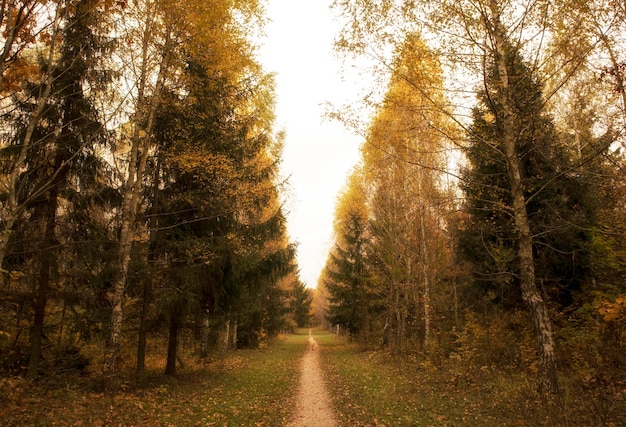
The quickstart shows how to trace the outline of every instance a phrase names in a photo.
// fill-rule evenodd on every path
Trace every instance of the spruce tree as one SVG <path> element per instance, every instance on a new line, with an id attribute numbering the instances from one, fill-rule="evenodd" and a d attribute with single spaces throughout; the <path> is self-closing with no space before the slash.
<path id="1" fill-rule="evenodd" d="M 507 59 L 516 126 L 515 132 L 521 161 L 524 192 L 534 243 L 536 275 L 543 288 L 563 307 L 572 301 L 572 295 L 585 279 L 588 268 L 587 245 L 590 237 L 587 231 L 593 218 L 588 185 L 571 169 L 573 162 L 572 153 L 560 138 L 551 119 L 545 112 L 541 86 L 528 65 L 524 63 L 517 50 L 509 45 Z M 489 292 L 497 303 L 506 308 L 517 308 L 522 302 L 519 286 L 519 268 L 517 254 L 518 238 L 511 210 L 512 203 L 507 165 L 503 152 L 502 106 L 492 92 L 497 90 L 497 70 L 493 64 L 487 74 L 486 89 L 479 93 L 479 104 L 473 111 L 473 121 L 469 133 L 469 145 L 466 153 L 469 163 L 463 174 L 462 187 L 466 197 L 467 222 L 461 234 L 460 247 L 466 259 L 473 263 L 476 283 L 483 292 Z"/>
<path id="2" fill-rule="evenodd" d="M 329 255 L 329 259 L 326 266 L 324 284 L 329 294 L 329 305 L 327 319 L 331 324 L 343 326 L 349 333 L 351 337 L 361 337 L 367 343 L 369 339 L 370 319 L 370 300 L 369 277 L 366 248 L 368 241 L 367 229 L 368 225 L 362 190 L 357 183 L 358 174 L 354 174 L 349 182 L 347 189 L 340 199 L 336 214 L 335 232 L 336 236 L 336 242 Z"/>
<path id="3" fill-rule="evenodd" d="M 100 23 L 96 18 L 97 1 L 81 0 L 66 6 L 61 33 L 62 41 L 58 55 L 52 63 L 44 62 L 41 66 L 47 69 L 52 77 L 51 82 L 25 83 L 29 96 L 21 107 L 29 114 L 29 106 L 44 102 L 45 106 L 36 122 L 26 120 L 22 123 L 36 123 L 26 159 L 27 171 L 21 176 L 22 200 L 28 211 L 29 224 L 17 225 L 29 229 L 29 238 L 34 244 L 33 271 L 35 286 L 33 306 L 34 313 L 30 344 L 28 377 L 36 376 L 39 366 L 44 335 L 44 323 L 48 301 L 54 291 L 58 296 L 60 289 L 54 287 L 62 273 L 59 260 L 60 248 L 74 239 L 83 238 L 67 232 L 77 225 L 75 214 L 81 216 L 80 206 L 97 191 L 94 185 L 103 177 L 104 163 L 97 153 L 97 146 L 106 144 L 107 134 L 91 97 L 84 89 L 89 82 L 95 88 L 93 78 L 96 73 L 96 56 L 105 50 L 103 39 L 100 35 Z M 15 134 L 17 138 L 23 138 L 27 130 L 23 129 Z M 49 84 L 51 89 L 41 98 L 44 86 Z M 60 225 L 67 227 L 60 231 Z"/>

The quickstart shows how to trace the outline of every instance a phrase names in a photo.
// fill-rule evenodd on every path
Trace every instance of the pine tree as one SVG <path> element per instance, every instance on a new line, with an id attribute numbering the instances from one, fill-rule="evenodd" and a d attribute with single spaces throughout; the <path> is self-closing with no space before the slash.
<path id="1" fill-rule="evenodd" d="M 326 279 L 324 284 L 329 294 L 329 304 L 327 317 L 330 323 L 344 327 L 352 337 L 361 337 L 366 345 L 369 341 L 370 335 L 370 306 L 371 292 L 369 288 L 369 276 L 366 249 L 368 238 L 368 220 L 365 209 L 365 200 L 363 190 L 358 184 L 359 174 L 355 172 L 351 177 L 345 191 L 340 197 L 336 213 L 335 226 L 335 244 L 330 253 L 325 270 Z"/>
<path id="2" fill-rule="evenodd" d="M 312 299 L 311 292 L 306 288 L 305 284 L 298 280 L 293 282 L 292 299 L 292 305 L 291 310 L 294 316 L 294 320 L 299 328 L 303 328 L 307 326 L 311 320 L 311 309 Z"/>

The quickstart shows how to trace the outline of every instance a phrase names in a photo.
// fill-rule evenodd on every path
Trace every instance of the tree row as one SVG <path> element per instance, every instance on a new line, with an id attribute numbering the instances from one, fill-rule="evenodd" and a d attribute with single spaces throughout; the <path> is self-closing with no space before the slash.
<path id="1" fill-rule="evenodd" d="M 279 172 L 282 138 L 273 128 L 273 82 L 255 59 L 255 44 L 265 18 L 260 3 L 247 1 L 63 0 L 59 1 L 8 1 L 0 8 L 1 56 L 0 238 L 1 294 L 0 358 L 5 372 L 23 373 L 33 378 L 60 365 L 72 368 L 98 364 L 106 392 L 114 391 L 121 359 L 125 361 L 134 346 L 137 377 L 143 378 L 152 340 L 162 337 L 168 341 L 165 373 L 176 374 L 181 336 L 192 343 L 198 356 L 234 347 L 256 347 L 286 327 L 305 322 L 307 292 L 297 275 L 293 244 L 287 238 Z"/>
<path id="2" fill-rule="evenodd" d="M 522 2 L 478 1 L 459 2 L 367 1 L 358 6 L 346 1 L 334 2 L 348 24 L 336 40 L 339 51 L 373 58 L 373 66 L 388 83 L 380 97 L 374 90 L 363 99 L 373 118 L 364 121 L 345 110 L 333 114 L 349 123 L 363 123 L 362 159 L 339 198 L 335 219 L 335 241 L 317 289 L 326 301 L 328 321 L 362 342 L 439 366 L 457 361 L 468 369 L 494 366 L 538 374 L 540 390 L 553 395 L 559 393 L 559 376 L 568 374 L 584 384 L 620 381 L 625 330 L 624 243 L 624 68 L 622 42 L 626 20 L 623 5 L 607 1 Z"/>

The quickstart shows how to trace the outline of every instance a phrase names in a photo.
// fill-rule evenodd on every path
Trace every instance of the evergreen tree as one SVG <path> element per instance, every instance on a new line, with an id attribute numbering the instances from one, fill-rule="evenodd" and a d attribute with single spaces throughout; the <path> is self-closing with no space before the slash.
<path id="1" fill-rule="evenodd" d="M 527 211 L 534 240 L 536 275 L 540 285 L 564 307 L 572 301 L 572 293 L 579 289 L 588 271 L 589 230 L 594 218 L 590 189 L 579 173 L 571 170 L 573 163 L 572 153 L 560 138 L 550 117 L 545 114 L 541 86 L 516 49 L 508 45 L 506 62 L 508 67 L 516 126 L 514 130 L 519 149 Z M 502 155 L 503 149 L 502 106 L 491 92 L 497 90 L 497 70 L 493 64 L 487 75 L 487 89 L 478 94 L 480 103 L 473 111 L 473 123 L 469 132 L 469 146 L 466 153 L 469 164 L 463 173 L 462 187 L 466 196 L 467 222 L 460 235 L 460 248 L 466 259 L 473 263 L 476 283 L 498 303 L 508 308 L 519 307 L 521 300 L 517 251 L 518 237 L 511 211 L 512 202 L 506 161 Z"/>
<path id="2" fill-rule="evenodd" d="M 327 318 L 332 325 L 340 325 L 346 329 L 352 337 L 361 337 L 367 344 L 369 340 L 370 326 L 370 303 L 369 274 L 366 261 L 367 229 L 368 223 L 365 208 L 365 201 L 363 190 L 357 182 L 359 174 L 355 173 L 349 182 L 346 191 L 340 198 L 336 214 L 335 226 L 336 242 L 330 253 L 325 270 L 326 279 L 324 284 L 329 294 L 329 304 Z"/>
<path id="3" fill-rule="evenodd" d="M 305 284 L 298 280 L 293 282 L 292 297 L 292 303 L 291 310 L 294 316 L 294 320 L 299 328 L 303 328 L 308 325 L 312 318 L 311 311 L 312 298 L 310 290 L 306 288 Z"/>
<path id="4" fill-rule="evenodd" d="M 59 260 L 61 247 L 80 237 L 67 232 L 78 224 L 77 217 L 81 215 L 80 207 L 98 191 L 98 184 L 103 179 L 104 163 L 97 153 L 99 148 L 106 144 L 107 134 L 91 97 L 85 90 L 86 85 L 97 86 L 93 79 L 97 65 L 96 57 L 105 50 L 104 39 L 100 35 L 100 23 L 96 18 L 99 1 L 81 0 L 58 6 L 63 12 L 60 51 L 52 63 L 45 62 L 41 66 L 50 70 L 51 82 L 25 82 L 29 96 L 20 105 L 28 116 L 33 105 L 44 105 L 38 118 L 23 121 L 27 126 L 16 133 L 16 137 L 21 140 L 27 136 L 28 127 L 33 125 L 32 142 L 28 146 L 26 159 L 27 172 L 22 174 L 20 187 L 24 189 L 21 202 L 27 208 L 29 224 L 21 224 L 32 243 L 34 252 L 31 267 L 35 285 L 33 306 L 34 314 L 31 331 L 28 376 L 34 377 L 39 369 L 47 303 L 51 296 L 57 296 L 62 289 L 54 285 L 68 281 L 59 279 L 63 274 Z M 49 84 L 49 92 L 44 89 Z"/>

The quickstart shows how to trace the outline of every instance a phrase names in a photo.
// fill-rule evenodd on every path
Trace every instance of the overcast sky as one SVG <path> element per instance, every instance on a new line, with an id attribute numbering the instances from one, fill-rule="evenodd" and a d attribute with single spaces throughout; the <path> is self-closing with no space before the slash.
<path id="1" fill-rule="evenodd" d="M 288 230 L 292 240 L 298 243 L 298 262 L 301 272 L 300 277 L 308 287 L 315 288 L 332 242 L 332 226 L 337 195 L 344 184 L 347 174 L 358 161 L 360 140 L 337 123 L 323 120 L 324 103 L 329 102 L 340 106 L 354 97 L 355 82 L 343 83 L 339 74 L 340 62 L 332 52 L 332 41 L 338 29 L 329 6 L 332 0 L 268 0 L 267 16 L 272 20 L 266 27 L 267 36 L 262 49 L 260 59 L 267 71 L 276 73 L 277 90 L 277 127 L 286 130 L 286 142 L 283 158 L 283 175 L 290 178 L 291 192 L 287 198 Z"/>

